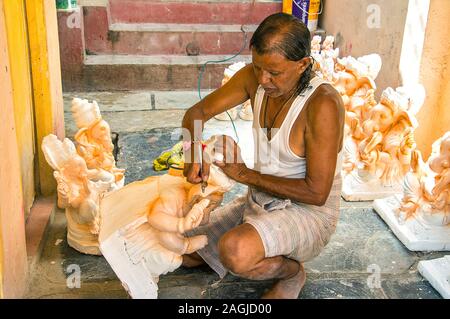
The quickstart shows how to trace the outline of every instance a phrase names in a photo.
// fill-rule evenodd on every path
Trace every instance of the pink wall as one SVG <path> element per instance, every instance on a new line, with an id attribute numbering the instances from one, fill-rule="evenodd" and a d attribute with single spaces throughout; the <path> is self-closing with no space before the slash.
<path id="1" fill-rule="evenodd" d="M 18 150 L 17 138 L 15 130 L 14 110 L 10 69 L 9 65 L 8 46 L 3 44 L 0 48 L 0 99 L 1 103 L 0 122 L 0 153 L 2 157 L 0 164 L 0 175 L 1 179 L 0 190 L 0 277 L 2 281 L 0 285 L 0 294 L 5 298 L 16 298 L 22 296 L 25 289 L 27 277 L 27 261 L 25 239 L 25 227 L 21 179 L 21 171 Z M 7 43 L 3 6 L 3 0 L 0 0 L 0 43 Z"/>

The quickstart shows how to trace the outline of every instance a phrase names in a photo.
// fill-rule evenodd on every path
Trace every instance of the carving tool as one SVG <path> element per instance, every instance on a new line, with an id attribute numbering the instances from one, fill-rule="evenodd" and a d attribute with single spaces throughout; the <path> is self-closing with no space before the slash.
<path id="1" fill-rule="evenodd" d="M 199 173 L 200 171 L 200 177 L 203 178 L 203 173 L 202 169 L 203 163 L 203 145 L 202 143 L 198 143 L 199 147 L 198 153 L 199 155 L 200 168 Z M 202 193 L 205 193 L 205 190 L 208 185 L 207 181 L 203 181 L 202 179 L 201 187 Z"/>

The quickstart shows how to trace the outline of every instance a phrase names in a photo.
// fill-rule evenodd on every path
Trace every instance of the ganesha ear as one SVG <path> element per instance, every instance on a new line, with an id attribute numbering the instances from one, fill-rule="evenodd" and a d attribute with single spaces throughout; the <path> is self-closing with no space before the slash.
<path id="1" fill-rule="evenodd" d="M 357 81 L 357 86 L 360 87 L 364 85 L 368 85 L 370 88 L 375 90 L 376 89 L 376 85 L 374 81 L 371 77 L 367 76 L 361 76 L 363 77 L 359 77 Z"/>
<path id="2" fill-rule="evenodd" d="M 408 111 L 401 110 L 403 111 L 398 112 L 395 118 L 394 122 L 405 121 L 414 129 L 418 127 L 418 123 L 415 117 Z"/>
<path id="3" fill-rule="evenodd" d="M 407 100 L 406 108 L 411 114 L 416 115 L 421 108 L 425 100 L 426 96 L 426 91 L 423 85 L 419 84 L 408 84 L 410 85 L 399 87 L 395 90 L 403 99 Z"/>

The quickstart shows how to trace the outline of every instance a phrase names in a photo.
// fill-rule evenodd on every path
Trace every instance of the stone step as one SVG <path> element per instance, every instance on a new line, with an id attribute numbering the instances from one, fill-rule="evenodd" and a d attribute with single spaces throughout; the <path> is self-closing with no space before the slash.
<path id="1" fill-rule="evenodd" d="M 163 2 L 164 3 L 170 2 L 174 3 L 179 2 L 187 3 L 185 2 L 194 3 L 224 3 L 222 2 L 231 3 L 237 3 L 235 2 L 244 3 L 252 3 L 253 1 L 257 3 L 282 3 L 282 0 L 225 0 L 227 1 L 219 0 L 139 0 L 142 1 Z M 107 7 L 110 0 L 78 0 L 77 2 L 78 6 L 100 6 Z"/>
<path id="2" fill-rule="evenodd" d="M 64 100 L 64 112 L 70 113 L 72 99 L 76 97 L 86 99 L 90 101 L 96 100 L 101 112 L 116 112 L 139 111 L 166 110 L 180 110 L 187 109 L 199 102 L 200 98 L 197 90 L 183 91 L 164 91 L 147 90 L 143 91 L 129 91 L 111 92 L 107 91 L 99 92 L 64 92 L 63 96 Z M 203 98 L 212 92 L 212 90 L 200 90 L 201 97 Z"/>
<path id="3" fill-rule="evenodd" d="M 239 26 L 241 25 L 213 25 L 191 24 L 160 24 L 156 23 L 134 24 L 117 23 L 109 26 L 102 24 L 103 28 L 99 27 L 98 20 L 91 20 L 88 16 L 85 20 L 85 32 L 86 48 L 90 54 L 120 54 L 143 55 L 173 54 L 178 55 L 195 55 L 234 54 L 241 51 L 245 54 L 249 54 L 249 42 L 258 25 Z"/>
<path id="4" fill-rule="evenodd" d="M 223 73 L 226 67 L 233 63 L 241 61 L 251 63 L 251 55 L 240 55 L 228 61 L 217 62 L 232 57 L 228 55 L 178 56 L 159 55 L 155 56 L 118 55 L 87 55 L 80 70 L 69 74 L 63 73 L 63 91 L 117 91 L 140 90 L 197 90 L 199 74 L 207 61 L 218 61 L 213 63 L 208 63 L 202 76 L 201 89 L 211 90 L 219 87 L 223 78 Z"/>
<path id="5" fill-rule="evenodd" d="M 178 65 L 182 66 L 191 65 L 195 65 L 197 68 L 208 62 L 214 62 L 214 65 L 220 65 L 224 69 L 226 66 L 239 61 L 243 61 L 247 63 L 251 62 L 251 55 L 240 55 L 230 61 L 223 61 L 231 57 L 230 55 L 210 55 L 190 56 L 168 55 L 149 55 L 151 56 L 143 55 L 87 55 L 85 59 L 85 65 L 156 65 L 167 64 L 175 67 Z"/>
<path id="6" fill-rule="evenodd" d="M 111 23 L 123 22 L 126 23 L 179 23 L 184 24 L 197 23 L 220 24 L 258 24 L 267 16 L 273 13 L 281 11 L 282 6 L 280 1 L 238 1 L 172 1 L 168 2 L 164 1 L 147 1 L 125 0 L 109 0 L 109 6 Z"/>
<path id="7" fill-rule="evenodd" d="M 258 25 L 242 25 L 244 26 L 233 24 L 235 25 L 230 25 L 222 24 L 224 25 L 210 24 L 172 24 L 150 23 L 138 23 L 134 24 L 130 23 L 116 23 L 110 25 L 110 30 L 118 32 L 172 32 L 189 33 L 193 32 L 218 33 L 249 32 L 254 32 Z"/>

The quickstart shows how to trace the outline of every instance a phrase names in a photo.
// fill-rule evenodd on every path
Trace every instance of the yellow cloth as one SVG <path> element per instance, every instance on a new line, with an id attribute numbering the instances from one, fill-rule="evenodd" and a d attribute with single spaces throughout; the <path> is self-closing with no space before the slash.
<path id="1" fill-rule="evenodd" d="M 180 142 L 175 145 L 169 150 L 162 152 L 157 158 L 153 160 L 153 167 L 155 171 L 160 171 L 169 169 L 169 167 L 182 167 L 184 163 L 183 156 L 183 144 L 184 143 Z"/>

